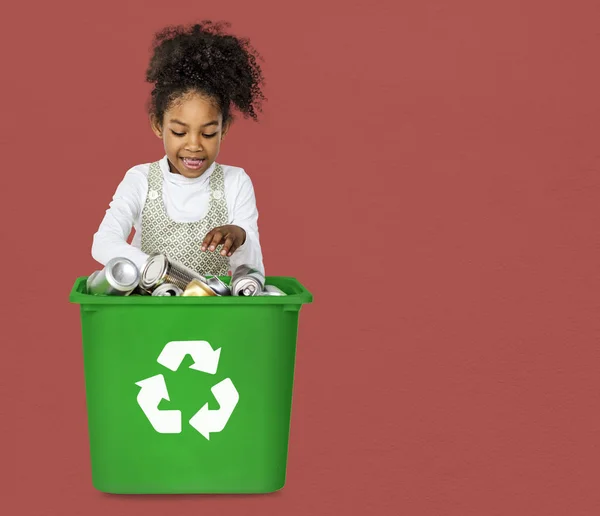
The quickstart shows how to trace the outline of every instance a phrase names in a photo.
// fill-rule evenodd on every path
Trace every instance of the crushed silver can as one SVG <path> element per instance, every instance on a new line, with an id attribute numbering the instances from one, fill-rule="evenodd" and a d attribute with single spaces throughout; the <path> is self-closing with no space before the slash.
<path id="1" fill-rule="evenodd" d="M 197 279 L 201 281 L 205 281 L 204 277 L 192 270 L 175 261 L 170 261 L 165 253 L 158 253 L 150 255 L 142 270 L 140 284 L 141 288 L 151 293 L 162 284 L 167 283 L 177 285 L 183 292 L 192 279 Z"/>
<path id="2" fill-rule="evenodd" d="M 205 283 L 215 292 L 217 296 L 230 296 L 231 292 L 230 287 L 217 277 L 213 276 L 205 279 Z"/>
<path id="3" fill-rule="evenodd" d="M 132 261 L 123 257 L 117 257 L 108 261 L 102 270 L 93 272 L 88 278 L 86 285 L 88 293 L 94 295 L 112 295 L 127 296 L 138 286 L 140 279 L 140 274 L 138 269 Z"/>
<path id="4" fill-rule="evenodd" d="M 273 285 L 266 285 L 263 291 L 256 295 L 261 296 L 286 296 L 287 294 L 277 287 Z"/>
<path id="5" fill-rule="evenodd" d="M 182 289 L 176 285 L 169 283 L 163 283 L 154 290 L 151 295 L 154 296 L 180 296 L 184 293 Z"/>
<path id="6" fill-rule="evenodd" d="M 204 297 L 209 296 L 217 296 L 216 292 L 211 288 L 204 282 L 196 279 L 193 279 L 188 285 L 181 296 L 185 297 L 189 297 L 193 296 L 197 297 L 202 296 Z"/>
<path id="7" fill-rule="evenodd" d="M 262 272 L 248 265 L 240 265 L 235 271 L 231 279 L 231 293 L 235 296 L 254 296 L 259 294 L 263 291 L 265 283 L 265 278 Z"/>

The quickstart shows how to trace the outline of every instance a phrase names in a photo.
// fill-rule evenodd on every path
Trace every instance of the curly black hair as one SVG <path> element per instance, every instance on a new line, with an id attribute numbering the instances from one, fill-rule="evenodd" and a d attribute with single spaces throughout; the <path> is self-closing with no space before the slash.
<path id="1" fill-rule="evenodd" d="M 147 107 L 149 114 L 155 116 L 161 125 L 165 111 L 180 97 L 190 92 L 199 92 L 214 100 L 219 106 L 224 123 L 232 121 L 232 107 L 236 107 L 245 117 L 257 120 L 257 111 L 261 111 L 261 101 L 266 100 L 261 89 L 264 79 L 258 61 L 263 59 L 252 46 L 247 38 L 239 38 L 225 33 L 224 28 L 229 27 L 230 23 L 205 20 L 187 27 L 182 25 L 168 26 L 155 34 L 152 46 L 153 53 L 146 74 L 146 82 L 155 83 Z"/>

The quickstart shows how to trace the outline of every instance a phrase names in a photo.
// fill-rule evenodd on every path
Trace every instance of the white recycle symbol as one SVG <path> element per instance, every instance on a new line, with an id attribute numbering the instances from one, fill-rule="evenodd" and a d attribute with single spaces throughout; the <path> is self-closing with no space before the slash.
<path id="1" fill-rule="evenodd" d="M 163 374 L 159 374 L 135 383 L 141 387 L 137 397 L 137 402 L 155 430 L 160 433 L 181 433 L 182 425 L 181 410 L 159 410 L 158 406 L 162 399 L 170 400 Z M 208 410 L 208 402 L 190 419 L 189 424 L 209 441 L 211 433 L 219 432 L 224 429 L 239 400 L 239 395 L 230 378 L 226 378 L 212 387 L 211 391 L 221 407 L 217 410 Z M 157 362 L 175 372 L 187 354 L 192 356 L 194 363 L 189 368 L 215 375 L 217 370 L 221 348 L 214 351 L 208 341 L 173 341 L 166 344 L 159 356 Z"/>

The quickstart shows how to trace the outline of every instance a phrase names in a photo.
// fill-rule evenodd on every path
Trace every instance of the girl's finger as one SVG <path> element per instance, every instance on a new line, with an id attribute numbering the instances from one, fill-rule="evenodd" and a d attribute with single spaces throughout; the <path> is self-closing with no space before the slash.
<path id="1" fill-rule="evenodd" d="M 221 251 L 221 255 L 225 256 L 229 253 L 230 249 L 233 245 L 234 241 L 234 236 L 230 234 L 229 233 L 226 237 L 225 243 Z"/>
<path id="2" fill-rule="evenodd" d="M 228 255 L 227 255 L 228 257 L 232 256 L 232 255 L 236 250 L 238 246 L 235 245 L 235 242 L 230 249 Z"/>
<path id="3" fill-rule="evenodd" d="M 245 241 L 245 236 L 246 238 L 245 232 L 246 231 L 242 230 L 242 234 L 240 237 L 239 235 L 235 238 L 233 243 L 229 251 L 228 256 L 232 256 L 232 255 Z"/>
<path id="4" fill-rule="evenodd" d="M 214 251 L 216 247 L 216 246 L 220 244 L 223 238 L 223 232 L 219 229 L 217 229 L 214 234 L 212 240 L 209 245 L 209 249 L 210 251 Z"/>
<path id="5" fill-rule="evenodd" d="M 201 250 L 205 252 L 210 243 L 213 238 L 215 231 L 219 228 L 214 228 L 216 229 L 211 230 L 204 238 L 201 245 Z"/>

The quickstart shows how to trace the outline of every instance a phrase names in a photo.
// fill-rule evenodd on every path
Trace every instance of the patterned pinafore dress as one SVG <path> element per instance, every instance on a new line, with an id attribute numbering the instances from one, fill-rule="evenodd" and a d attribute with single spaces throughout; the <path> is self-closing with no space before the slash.
<path id="1" fill-rule="evenodd" d="M 158 161 L 150 164 L 148 179 L 148 190 L 146 202 L 142 211 L 141 232 L 141 250 L 147 254 L 158 253 L 165 253 L 169 260 L 174 260 L 204 275 L 215 275 L 222 276 L 227 275 L 230 267 L 229 257 L 219 255 L 223 245 L 217 246 L 215 250 L 202 252 L 201 247 L 202 242 L 207 233 L 216 227 L 228 224 L 228 212 L 224 188 L 224 173 L 221 165 L 215 163 L 215 167 L 209 179 L 210 191 L 210 204 L 208 212 L 201 220 L 194 222 L 176 222 L 169 218 L 164 205 L 162 188 L 163 182 L 163 175 Z"/>

